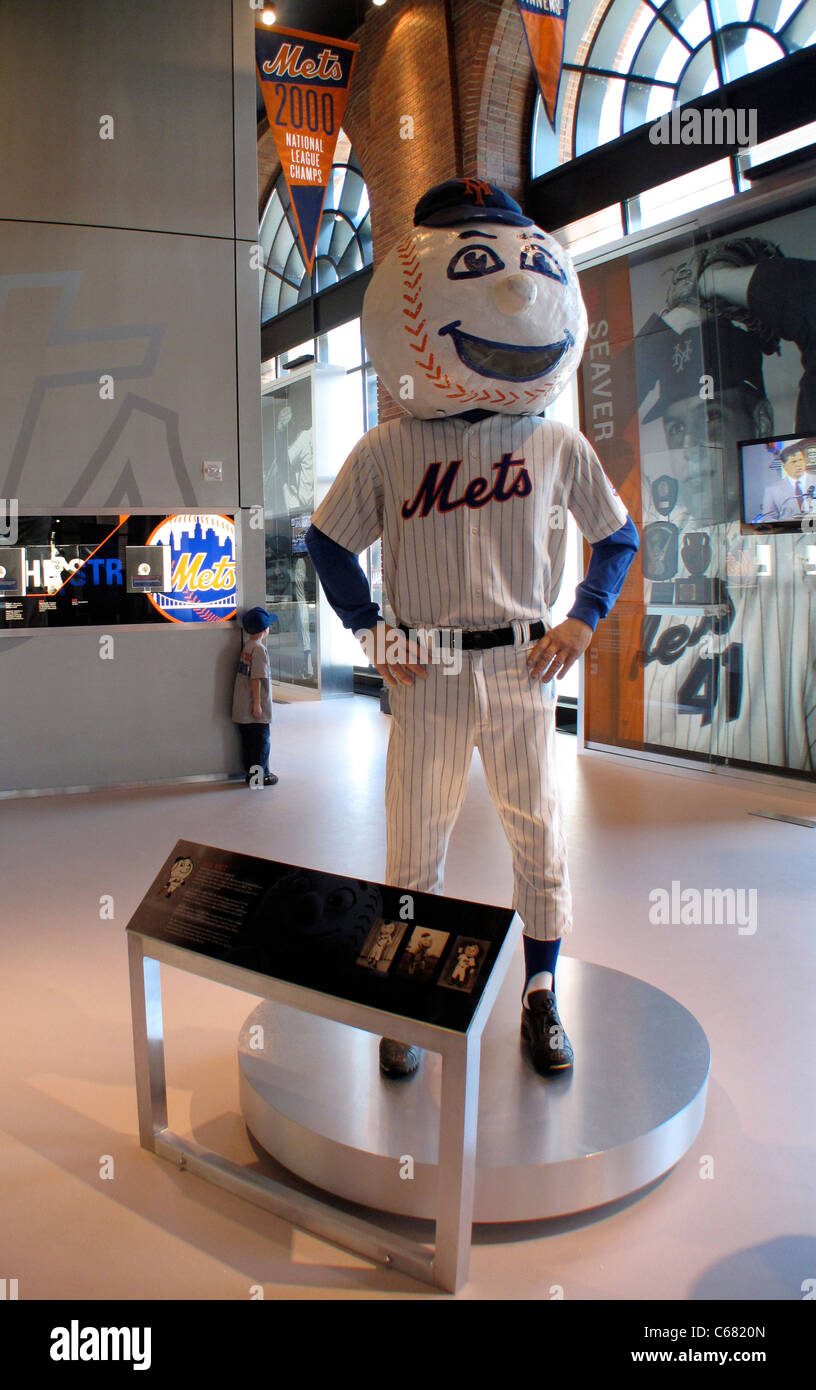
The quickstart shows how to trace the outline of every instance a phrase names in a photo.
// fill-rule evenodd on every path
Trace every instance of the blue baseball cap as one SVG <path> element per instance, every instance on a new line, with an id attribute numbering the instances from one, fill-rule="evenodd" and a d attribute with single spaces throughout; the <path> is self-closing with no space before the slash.
<path id="1" fill-rule="evenodd" d="M 706 313 L 699 322 L 678 333 L 660 317 L 653 314 L 637 335 L 635 341 L 636 374 L 641 405 L 655 384 L 659 384 L 659 397 L 642 419 L 644 424 L 662 417 L 666 410 L 681 400 L 698 396 L 701 378 L 711 374 L 717 393 L 736 387 L 752 394 L 755 401 L 765 396 L 762 343 L 757 334 L 744 329 L 724 316 L 716 318 Z"/>
<path id="2" fill-rule="evenodd" d="M 533 220 L 524 214 L 519 204 L 503 190 L 485 181 L 474 178 L 455 178 L 435 185 L 422 196 L 416 206 L 414 216 L 414 226 L 449 226 L 474 220 L 501 223 L 523 227 L 534 226 Z"/>
<path id="3" fill-rule="evenodd" d="M 242 619 L 242 627 L 249 635 L 256 635 L 266 630 L 271 626 L 273 618 L 263 607 L 256 606 L 245 613 Z"/>

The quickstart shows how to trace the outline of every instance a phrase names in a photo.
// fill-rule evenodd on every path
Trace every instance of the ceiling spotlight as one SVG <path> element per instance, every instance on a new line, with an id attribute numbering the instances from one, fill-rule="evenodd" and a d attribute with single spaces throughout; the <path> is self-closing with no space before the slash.
<path id="1" fill-rule="evenodd" d="M 386 2 L 386 0 L 373 0 L 373 4 L 378 7 L 383 6 Z"/>
<path id="2" fill-rule="evenodd" d="M 262 12 L 261 17 L 263 23 L 268 26 L 273 26 L 276 22 L 276 13 L 273 7 L 269 6 L 265 6 Z"/>

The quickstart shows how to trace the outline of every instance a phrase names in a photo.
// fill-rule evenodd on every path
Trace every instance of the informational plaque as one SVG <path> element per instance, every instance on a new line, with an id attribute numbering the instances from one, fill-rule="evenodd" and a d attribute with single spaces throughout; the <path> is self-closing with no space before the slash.
<path id="1" fill-rule="evenodd" d="M 514 916 L 513 910 L 407 890 L 179 840 L 128 924 L 128 930 L 267 976 L 454 1031 L 466 1032 Z"/>
<path id="2" fill-rule="evenodd" d="M 171 589 L 171 550 L 169 545 L 156 545 L 126 546 L 127 593 L 165 593 Z"/>

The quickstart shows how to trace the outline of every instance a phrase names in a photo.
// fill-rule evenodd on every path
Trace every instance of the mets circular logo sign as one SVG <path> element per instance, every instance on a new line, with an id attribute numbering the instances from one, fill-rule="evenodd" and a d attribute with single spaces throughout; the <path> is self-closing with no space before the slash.
<path id="1" fill-rule="evenodd" d="M 147 593 L 148 599 L 161 614 L 170 621 L 192 623 L 225 621 L 236 614 L 235 525 L 233 519 L 219 514 L 177 514 L 164 519 L 148 537 L 147 544 L 169 546 L 171 553 L 171 587 L 169 593 Z"/>

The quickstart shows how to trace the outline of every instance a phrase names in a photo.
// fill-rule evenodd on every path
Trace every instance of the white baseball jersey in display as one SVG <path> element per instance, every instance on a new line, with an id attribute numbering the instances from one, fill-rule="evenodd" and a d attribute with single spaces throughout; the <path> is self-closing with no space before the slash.
<path id="1" fill-rule="evenodd" d="M 490 416 L 474 425 L 456 417 L 427 422 L 407 417 L 375 427 L 355 448 L 313 518 L 315 526 L 341 546 L 358 554 L 382 535 L 384 586 L 399 623 L 418 628 L 488 629 L 544 619 L 557 596 L 563 574 L 567 508 L 590 544 L 614 534 L 627 520 L 627 512 L 586 438 L 568 427 L 536 417 Z M 554 768 L 555 683 L 531 680 L 525 659 L 532 645 L 520 630 L 518 645 L 462 652 L 462 669 L 430 664 L 427 680 L 391 690 L 392 725 L 387 764 L 388 881 L 420 891 L 440 891 L 447 842 L 464 795 L 473 746 L 479 747 L 488 786 L 514 854 L 515 906 L 530 937 L 555 939 L 571 928 L 570 895 Z"/>
<path id="2" fill-rule="evenodd" d="M 557 597 L 563 575 L 567 508 L 590 544 L 610 536 L 624 524 L 628 514 L 587 440 L 577 430 L 536 417 L 490 416 L 474 425 L 452 417 L 433 422 L 404 418 L 375 427 L 355 447 L 313 518 L 314 524 L 338 544 L 358 554 L 382 535 L 384 583 L 390 603 L 401 623 L 467 629 L 483 629 L 544 617 Z"/>
<path id="3" fill-rule="evenodd" d="M 741 536 L 738 523 L 704 528 L 710 537 L 713 557 L 709 572 L 725 577 L 729 597 L 724 614 L 719 619 L 685 610 L 646 618 L 644 650 L 644 742 L 666 749 L 801 771 L 816 772 L 816 573 L 813 532 L 763 536 Z M 699 524 L 680 528 L 680 543 L 686 531 L 700 531 Z"/>

